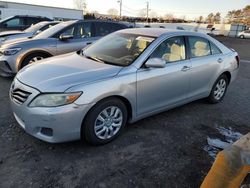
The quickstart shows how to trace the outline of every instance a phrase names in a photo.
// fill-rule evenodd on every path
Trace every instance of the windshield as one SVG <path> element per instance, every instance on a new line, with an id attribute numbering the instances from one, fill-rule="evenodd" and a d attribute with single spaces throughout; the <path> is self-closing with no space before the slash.
<path id="1" fill-rule="evenodd" d="M 49 38 L 56 34 L 56 33 L 60 31 L 64 28 L 76 22 L 72 21 L 69 21 L 67 22 L 63 22 L 56 25 L 48 29 L 47 29 L 34 37 L 34 38 L 39 39 Z"/>
<path id="2" fill-rule="evenodd" d="M 34 25 L 33 25 L 28 28 L 25 30 L 23 31 L 28 33 L 30 32 L 33 33 L 37 31 L 46 24 L 44 23 L 39 23 Z"/>
<path id="3" fill-rule="evenodd" d="M 119 33 L 113 33 L 115 34 L 108 35 L 108 36 L 101 39 L 89 47 L 85 50 L 84 50 L 82 54 L 86 57 L 100 62 L 116 65 L 121 66 L 127 66 L 133 63 L 140 54 L 152 43 L 155 38 L 133 34 Z"/>

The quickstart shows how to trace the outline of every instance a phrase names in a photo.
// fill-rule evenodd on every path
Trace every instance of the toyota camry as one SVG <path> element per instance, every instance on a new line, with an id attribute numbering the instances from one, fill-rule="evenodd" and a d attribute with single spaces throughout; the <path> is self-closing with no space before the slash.
<path id="1" fill-rule="evenodd" d="M 132 123 L 141 119 L 205 97 L 210 103 L 217 103 L 223 100 L 230 83 L 235 80 L 239 69 L 239 55 L 233 50 L 228 48 L 213 38 L 204 34 L 185 31 L 168 30 L 161 28 L 140 28 L 138 29 L 127 29 L 118 31 L 103 38 L 78 53 L 71 53 L 43 60 L 39 63 L 32 64 L 22 69 L 16 76 L 12 84 L 10 91 L 11 104 L 15 119 L 26 132 L 37 138 L 48 142 L 55 143 L 75 140 L 83 138 L 90 144 L 98 145 L 108 143 L 120 135 L 127 123 Z"/>

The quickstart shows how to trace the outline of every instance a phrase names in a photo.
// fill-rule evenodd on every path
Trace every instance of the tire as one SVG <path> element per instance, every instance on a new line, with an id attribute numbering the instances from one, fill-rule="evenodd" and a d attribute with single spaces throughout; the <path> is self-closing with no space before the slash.
<path id="1" fill-rule="evenodd" d="M 29 64 L 31 64 L 31 61 L 36 58 L 39 60 L 43 60 L 42 59 L 50 57 L 51 56 L 45 53 L 39 52 L 35 52 L 37 53 L 33 53 L 24 58 L 24 59 L 21 64 L 20 69 L 21 69 Z"/>
<path id="2" fill-rule="evenodd" d="M 208 102 L 212 104 L 214 104 L 218 103 L 222 101 L 226 93 L 229 82 L 228 77 L 224 74 L 222 75 L 218 78 L 214 84 L 210 94 L 208 98 Z"/>
<path id="3" fill-rule="evenodd" d="M 96 104 L 90 111 L 87 115 L 84 122 L 82 126 L 82 136 L 89 144 L 94 145 L 102 145 L 110 142 L 119 136 L 122 132 L 127 122 L 127 109 L 125 104 L 120 100 L 116 98 L 110 98 Z M 106 111 L 106 115 L 108 115 L 109 116 L 105 116 L 105 109 Z M 113 134 L 111 133 L 112 131 L 110 130 L 113 130 Z"/>
<path id="4" fill-rule="evenodd" d="M 245 38 L 244 35 L 240 35 L 240 38 L 243 39 Z"/>

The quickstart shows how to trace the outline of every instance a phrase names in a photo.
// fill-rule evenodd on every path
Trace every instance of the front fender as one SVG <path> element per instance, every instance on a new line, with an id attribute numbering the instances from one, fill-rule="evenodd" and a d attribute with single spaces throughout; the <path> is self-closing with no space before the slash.
<path id="1" fill-rule="evenodd" d="M 42 53 L 44 53 L 48 55 L 49 56 L 54 56 L 53 54 L 46 49 L 42 48 L 32 48 L 34 49 L 30 49 L 21 53 L 17 58 L 16 63 L 16 70 L 20 70 L 21 63 L 22 63 L 25 58 L 29 55 L 33 53 L 39 53 L 37 52 Z"/>

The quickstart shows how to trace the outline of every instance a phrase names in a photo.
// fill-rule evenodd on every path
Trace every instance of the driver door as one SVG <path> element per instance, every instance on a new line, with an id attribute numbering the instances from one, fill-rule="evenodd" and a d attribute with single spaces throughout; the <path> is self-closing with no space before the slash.
<path id="1" fill-rule="evenodd" d="M 92 36 L 93 31 L 92 24 L 91 22 L 81 22 L 83 23 L 78 23 L 71 26 L 65 29 L 60 33 L 58 34 L 57 49 L 57 54 L 63 54 L 80 50 L 82 49 L 93 42 L 94 42 L 94 38 Z M 58 38 L 62 35 L 72 35 L 72 39 L 65 40 L 61 40 Z"/>
<path id="2" fill-rule="evenodd" d="M 183 102 L 187 99 L 187 95 L 189 91 L 190 79 L 191 75 L 190 73 L 191 65 L 190 61 L 186 57 L 186 49 L 184 39 L 184 37 L 174 37 L 169 39 L 168 39 L 158 46 L 155 51 L 151 54 L 150 58 L 163 58 L 166 62 L 166 66 L 163 68 L 142 68 L 138 70 L 137 75 L 137 116 L 150 113 L 159 110 L 164 109 Z"/>

